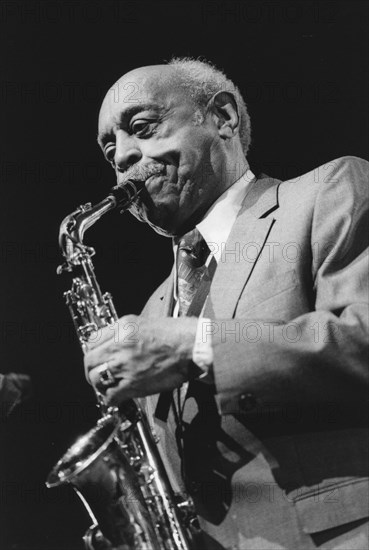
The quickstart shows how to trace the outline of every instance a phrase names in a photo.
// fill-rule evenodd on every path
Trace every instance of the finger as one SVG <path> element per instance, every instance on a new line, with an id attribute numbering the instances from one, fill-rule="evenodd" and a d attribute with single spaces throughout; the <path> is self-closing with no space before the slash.
<path id="1" fill-rule="evenodd" d="M 111 362 L 107 362 L 100 365 L 91 370 L 88 375 L 90 383 L 97 389 L 101 392 L 105 394 L 108 388 L 116 386 L 122 382 L 123 380 L 129 383 L 129 379 L 125 377 L 124 373 L 124 369 L 121 364 L 115 365 Z"/>
<path id="2" fill-rule="evenodd" d="M 91 377 L 91 372 L 96 371 L 93 375 L 94 380 L 96 378 L 102 365 L 107 365 L 112 374 L 119 379 L 128 373 L 130 364 L 132 361 L 132 352 L 129 350 L 119 350 L 119 352 L 106 349 L 92 350 L 85 355 L 84 360 L 85 376 L 88 382 L 93 384 Z"/>
<path id="3" fill-rule="evenodd" d="M 133 390 L 131 381 L 126 379 L 121 379 L 116 387 L 108 388 L 105 394 L 105 398 L 107 406 L 117 406 L 126 401 L 132 398 L 137 396 L 137 392 Z"/>
<path id="4" fill-rule="evenodd" d="M 86 345 L 87 350 L 91 350 L 112 341 L 123 346 L 127 346 L 127 347 L 136 345 L 138 340 L 139 322 L 139 316 L 131 315 L 124 316 L 107 327 L 101 328 L 94 332 L 90 337 Z"/>
<path id="5" fill-rule="evenodd" d="M 100 391 L 106 391 L 107 387 L 107 383 L 110 377 L 110 384 L 118 383 L 118 379 L 116 382 L 109 368 L 109 363 L 104 363 L 99 366 L 93 369 L 89 373 L 89 381 L 91 385 Z M 102 381 L 104 377 L 104 382 Z"/>
<path id="6" fill-rule="evenodd" d="M 122 357 L 123 360 L 128 360 L 134 351 L 131 346 L 125 346 L 119 343 L 114 342 L 114 340 L 109 340 L 94 348 L 87 351 L 84 356 L 84 362 L 86 366 L 93 368 L 98 365 L 105 362 L 115 359 L 117 357 Z"/>
<path id="7" fill-rule="evenodd" d="M 94 349 L 100 346 L 109 341 L 114 340 L 115 332 L 115 326 L 116 322 L 115 323 L 106 327 L 100 328 L 95 331 L 91 334 L 87 343 L 86 344 L 86 349 L 89 351 Z"/>

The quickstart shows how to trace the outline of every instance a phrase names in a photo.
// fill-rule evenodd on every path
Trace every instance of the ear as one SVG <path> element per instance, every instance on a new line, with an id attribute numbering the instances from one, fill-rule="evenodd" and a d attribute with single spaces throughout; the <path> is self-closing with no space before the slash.
<path id="1" fill-rule="evenodd" d="M 237 133 L 239 128 L 239 117 L 237 104 L 234 96 L 232 93 L 224 91 L 219 91 L 211 98 L 208 104 L 208 109 L 213 115 L 218 128 L 219 134 L 222 139 L 229 139 Z"/>

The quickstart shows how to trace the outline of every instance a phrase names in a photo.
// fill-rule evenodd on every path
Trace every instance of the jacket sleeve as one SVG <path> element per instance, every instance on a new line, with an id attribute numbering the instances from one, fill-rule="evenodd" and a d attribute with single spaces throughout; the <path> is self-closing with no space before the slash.
<path id="1" fill-rule="evenodd" d="M 245 412 L 245 400 L 253 406 L 273 405 L 280 407 L 292 400 L 304 406 L 318 402 L 339 402 L 362 403 L 367 400 L 368 380 L 369 325 L 368 250 L 369 231 L 368 184 L 368 162 L 352 159 L 343 162 L 334 179 L 321 185 L 316 196 L 311 230 L 312 270 L 316 300 L 314 310 L 283 324 L 272 325 L 272 331 L 262 331 L 261 337 L 256 342 L 223 338 L 225 334 L 232 334 L 237 325 L 242 334 L 242 325 L 249 321 L 241 318 L 214 320 L 225 329 L 213 334 L 214 361 L 213 365 L 218 404 L 221 414 Z"/>
<path id="2" fill-rule="evenodd" d="M 26 399 L 28 399 L 31 395 L 31 384 L 30 377 L 27 375 L 19 373 L 9 373 L 8 375 L 0 374 L 0 418 L 4 418 L 10 414 L 16 406 Z"/>

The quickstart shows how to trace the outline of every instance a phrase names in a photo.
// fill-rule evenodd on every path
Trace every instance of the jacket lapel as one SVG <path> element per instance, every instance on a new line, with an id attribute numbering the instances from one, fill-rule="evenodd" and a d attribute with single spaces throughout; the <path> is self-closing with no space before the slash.
<path id="1" fill-rule="evenodd" d="M 173 302 L 174 272 L 174 266 L 169 276 L 160 286 L 154 293 L 146 304 L 141 314 L 146 317 L 150 317 L 153 318 L 171 316 L 172 312 Z"/>
<path id="2" fill-rule="evenodd" d="M 169 276 L 156 291 L 144 308 L 142 315 L 154 318 L 171 316 L 172 312 L 174 295 L 174 266 Z M 154 428 L 153 419 L 155 416 L 156 408 L 160 394 L 155 394 L 139 400 L 141 405 L 145 411 L 151 427 Z"/>
<path id="3" fill-rule="evenodd" d="M 278 187 L 281 180 L 265 177 L 254 182 L 248 192 L 244 200 L 239 214 L 234 224 L 227 242 L 222 245 L 222 255 L 213 279 L 203 317 L 216 318 L 232 318 L 241 294 L 248 281 L 259 258 L 275 219 L 270 215 L 278 206 Z"/>
<path id="4" fill-rule="evenodd" d="M 174 265 L 169 276 L 165 282 L 162 291 L 159 296 L 159 300 L 161 304 L 158 311 L 159 316 L 171 316 L 173 307 L 174 291 Z"/>

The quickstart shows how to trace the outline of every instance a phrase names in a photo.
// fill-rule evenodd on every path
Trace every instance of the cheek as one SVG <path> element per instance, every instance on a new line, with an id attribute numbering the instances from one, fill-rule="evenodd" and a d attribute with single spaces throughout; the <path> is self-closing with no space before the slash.
<path id="1" fill-rule="evenodd" d="M 150 150 L 146 150 L 146 156 L 160 161 L 164 161 L 167 165 L 167 173 L 171 182 L 183 185 L 190 180 L 199 182 L 203 180 L 204 176 L 211 170 L 212 161 L 211 160 L 212 156 L 211 152 L 214 142 L 214 133 L 210 133 L 208 129 L 204 127 L 188 127 L 188 124 L 178 131 L 158 138 L 153 144 L 150 144 Z"/>
<path id="2" fill-rule="evenodd" d="M 186 140 L 180 154 L 179 161 L 179 172 L 183 172 L 183 174 L 193 175 L 197 175 L 197 176 L 206 170 L 211 158 L 210 152 L 211 148 L 212 138 L 205 136 L 193 136 L 189 135 Z"/>

